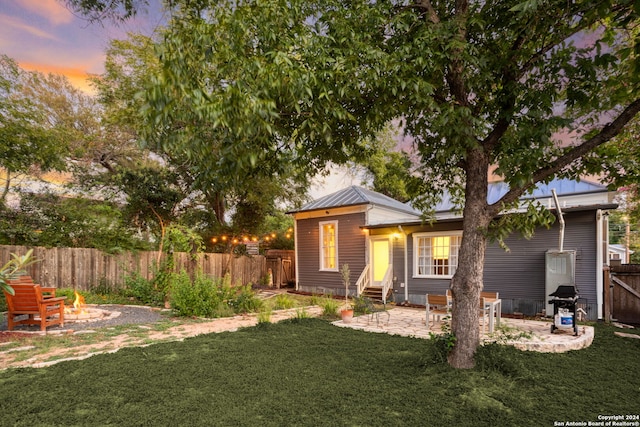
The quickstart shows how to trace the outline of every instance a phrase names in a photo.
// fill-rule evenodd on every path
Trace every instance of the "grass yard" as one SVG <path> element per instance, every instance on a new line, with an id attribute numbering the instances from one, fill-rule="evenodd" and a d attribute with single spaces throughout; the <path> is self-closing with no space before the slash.
<path id="1" fill-rule="evenodd" d="M 553 426 L 555 422 L 578 421 L 598 421 L 598 415 L 635 415 L 640 413 L 640 340 L 616 337 L 612 326 L 596 325 L 596 337 L 591 348 L 562 354 L 544 354 L 518 351 L 510 347 L 491 345 L 480 350 L 476 370 L 454 371 L 441 361 L 433 343 L 426 340 L 370 333 L 335 327 L 320 319 L 294 319 L 276 324 L 263 324 L 233 332 L 204 335 L 178 342 L 157 344 L 141 348 L 126 348 L 114 354 L 97 355 L 85 360 L 65 362 L 42 369 L 16 369 L 0 372 L 0 424 L 15 426 L 65 425 L 239 426 Z"/>

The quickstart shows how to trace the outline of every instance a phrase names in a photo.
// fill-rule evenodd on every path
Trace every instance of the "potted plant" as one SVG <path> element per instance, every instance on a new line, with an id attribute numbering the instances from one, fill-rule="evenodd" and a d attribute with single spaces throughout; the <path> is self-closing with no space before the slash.
<path id="1" fill-rule="evenodd" d="M 348 300 L 348 296 L 350 283 L 350 270 L 348 264 L 343 264 L 340 271 L 342 278 L 343 283 L 345 287 L 345 304 L 341 310 L 341 317 L 343 322 L 348 323 L 352 320 L 354 312 L 353 307 L 349 304 Z"/>
<path id="2" fill-rule="evenodd" d="M 24 256 L 18 256 L 15 254 L 10 254 L 12 258 L 4 266 L 0 267 L 0 289 L 14 296 L 14 289 L 6 282 L 16 278 L 24 273 L 24 268 L 27 266 L 32 264 L 37 261 L 32 256 L 33 249 L 30 249 Z"/>

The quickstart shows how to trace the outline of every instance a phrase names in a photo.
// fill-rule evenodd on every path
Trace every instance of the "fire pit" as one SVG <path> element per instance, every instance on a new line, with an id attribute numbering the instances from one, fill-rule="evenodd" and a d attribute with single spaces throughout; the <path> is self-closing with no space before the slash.
<path id="1" fill-rule="evenodd" d="M 72 306 L 66 307 L 64 317 L 65 322 L 88 322 L 115 318 L 119 316 L 121 312 L 115 311 L 107 310 L 88 305 L 85 302 L 83 297 L 78 293 L 74 291 L 75 298 Z"/>

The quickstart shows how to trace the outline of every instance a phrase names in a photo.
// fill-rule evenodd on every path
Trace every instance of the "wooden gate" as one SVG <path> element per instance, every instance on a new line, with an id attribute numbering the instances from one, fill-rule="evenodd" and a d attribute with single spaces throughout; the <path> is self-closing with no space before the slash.
<path id="1" fill-rule="evenodd" d="M 612 317 L 620 322 L 634 324 L 640 324 L 640 265 L 632 264 L 627 265 L 611 266 L 611 289 L 612 293 L 611 297 Z"/>
<path id="2" fill-rule="evenodd" d="M 265 257 L 267 269 L 271 272 L 272 278 L 272 285 L 278 288 L 295 284 L 295 251 L 289 250 L 268 250 Z"/>

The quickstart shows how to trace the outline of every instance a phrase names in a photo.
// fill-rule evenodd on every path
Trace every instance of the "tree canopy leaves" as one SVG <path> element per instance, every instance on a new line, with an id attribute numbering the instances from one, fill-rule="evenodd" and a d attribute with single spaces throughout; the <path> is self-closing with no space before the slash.
<path id="1" fill-rule="evenodd" d="M 220 141 L 220 165 L 236 175 L 256 165 L 258 159 L 283 158 L 301 165 L 310 173 L 322 168 L 326 161 L 341 162 L 364 155 L 362 141 L 395 118 L 412 140 L 419 159 L 411 174 L 421 177 L 416 199 L 425 209 L 447 189 L 464 213 L 460 265 L 451 283 L 455 300 L 452 329 L 458 339 L 449 361 L 456 367 L 471 367 L 478 342 L 475 307 L 482 284 L 484 252 L 492 222 L 538 183 L 559 176 L 577 177 L 590 169 L 580 159 L 611 142 L 640 110 L 638 55 L 640 51 L 636 30 L 640 19 L 634 1 L 538 1 L 505 0 L 496 2 L 419 0 L 353 1 L 262 0 L 182 2 L 164 36 L 160 58 L 162 73 L 147 94 L 149 129 L 160 133 L 180 123 L 180 131 L 161 141 L 167 151 L 183 151 L 187 157 L 200 158 L 210 150 L 200 132 L 203 123 L 207 133 Z M 538 209 L 536 215 L 522 215 L 518 221 L 503 221 L 503 226 L 525 232 L 550 219 Z M 511 189 L 496 203 L 487 202 L 487 187 L 490 171 L 506 182 Z"/>

